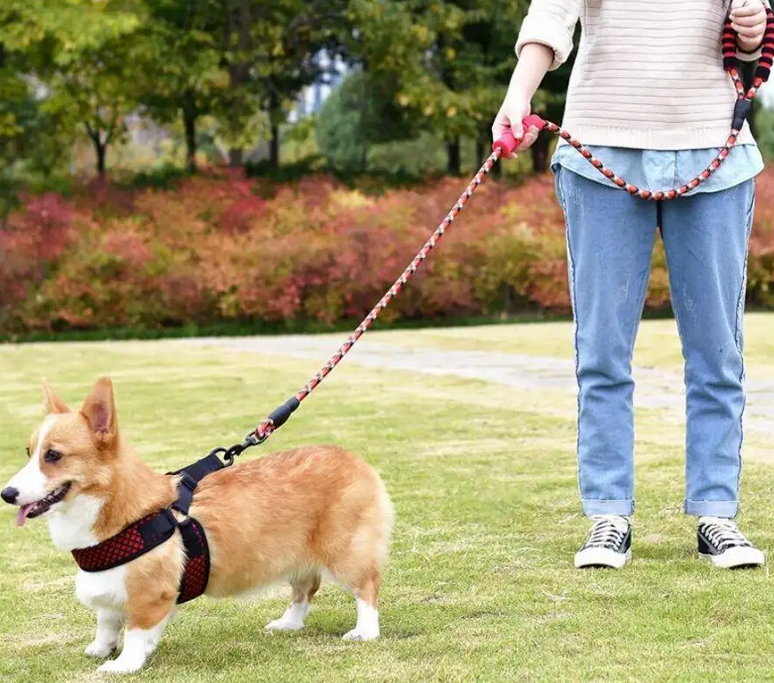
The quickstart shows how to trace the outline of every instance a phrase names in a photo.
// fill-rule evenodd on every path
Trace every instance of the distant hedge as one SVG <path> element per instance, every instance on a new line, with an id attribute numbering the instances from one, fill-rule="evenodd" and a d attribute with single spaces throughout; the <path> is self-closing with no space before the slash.
<path id="1" fill-rule="evenodd" d="M 366 314 L 440 221 L 462 189 L 459 179 L 438 181 L 414 190 L 396 190 L 373 196 L 347 188 L 324 176 L 272 188 L 241 178 L 212 174 L 183 180 L 175 190 L 123 189 L 108 186 L 84 188 L 68 199 L 56 194 L 27 197 L 1 228 L 0 299 L 0 331 L 4 334 L 111 327 L 159 328 L 189 324 L 207 325 L 225 321 L 315 321 L 326 324 Z M 388 321 L 494 314 L 536 307 L 559 312 L 568 311 L 563 218 L 554 197 L 551 177 L 536 177 L 517 187 L 489 183 L 482 186 L 412 282 L 383 314 Z M 757 209 L 749 259 L 748 302 L 755 305 L 774 306 L 774 168 L 759 177 Z M 654 310 L 668 305 L 668 283 L 661 245 L 656 250 L 647 307 Z"/>

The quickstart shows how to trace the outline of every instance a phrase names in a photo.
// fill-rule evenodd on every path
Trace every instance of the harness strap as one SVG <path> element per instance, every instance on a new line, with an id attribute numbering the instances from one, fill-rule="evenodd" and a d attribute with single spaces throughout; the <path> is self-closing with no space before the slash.
<path id="1" fill-rule="evenodd" d="M 180 475 L 180 480 L 178 486 L 178 498 L 171 507 L 187 516 L 192 501 L 194 492 L 198 484 L 203 478 L 209 474 L 225 467 L 224 463 L 220 459 L 217 454 L 222 449 L 216 449 L 203 458 L 179 470 L 169 473 L 171 475 Z"/>
<path id="2" fill-rule="evenodd" d="M 168 508 L 151 514 L 132 524 L 114 536 L 96 545 L 81 549 L 73 549 L 72 554 L 80 569 L 87 572 L 104 571 L 132 561 L 165 542 L 171 538 L 177 525 L 175 517 Z"/>
<path id="3" fill-rule="evenodd" d="M 190 517 L 178 525 L 181 533 L 186 552 L 186 562 L 179 593 L 177 603 L 181 604 L 191 600 L 203 594 L 207 587 L 210 569 L 210 562 L 209 549 L 205 532 L 198 520 Z"/>

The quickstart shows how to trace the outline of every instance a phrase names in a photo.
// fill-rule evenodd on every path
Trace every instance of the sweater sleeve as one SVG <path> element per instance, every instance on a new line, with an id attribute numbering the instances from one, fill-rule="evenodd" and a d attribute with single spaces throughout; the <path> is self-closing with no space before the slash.
<path id="1" fill-rule="evenodd" d="M 538 43 L 546 46 L 554 51 L 554 59 L 549 70 L 556 69 L 568 59 L 573 47 L 573 35 L 581 10 L 583 0 L 532 0 L 528 13 L 522 24 L 515 47 L 516 56 L 519 57 L 525 44 Z"/>
<path id="2" fill-rule="evenodd" d="M 740 61 L 749 62 L 755 61 L 759 59 L 761 55 L 762 51 L 762 47 L 760 47 L 752 52 L 745 52 L 741 50 L 737 49 L 736 56 Z M 761 2 L 769 8 L 771 8 L 771 4 L 770 0 L 761 0 Z"/>

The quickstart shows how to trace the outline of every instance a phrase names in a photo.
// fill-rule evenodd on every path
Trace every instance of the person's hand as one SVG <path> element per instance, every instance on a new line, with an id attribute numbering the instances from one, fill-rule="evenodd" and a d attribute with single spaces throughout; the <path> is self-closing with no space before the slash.
<path id="1" fill-rule="evenodd" d="M 538 137 L 539 129 L 531 125 L 525 132 L 521 121 L 531 114 L 531 100 L 554 59 L 554 53 L 552 49 L 540 43 L 529 43 L 523 46 L 518 63 L 512 75 L 507 93 L 492 125 L 493 142 L 497 142 L 508 131 L 520 142 L 509 158 L 516 158 L 517 153 L 531 146 Z"/>
<path id="2" fill-rule="evenodd" d="M 762 0 L 734 0 L 731 5 L 730 16 L 732 26 L 737 32 L 737 43 L 740 49 L 745 52 L 753 52 L 759 48 L 762 42 L 766 26 L 766 7 Z"/>
<path id="3" fill-rule="evenodd" d="M 509 158 L 516 158 L 518 153 L 532 145 L 538 137 L 539 129 L 531 125 L 525 132 L 521 121 L 531 113 L 531 106 L 529 98 L 510 88 L 492 125 L 492 133 L 494 142 L 501 138 L 504 133 L 510 131 L 516 139 L 523 138 Z"/>

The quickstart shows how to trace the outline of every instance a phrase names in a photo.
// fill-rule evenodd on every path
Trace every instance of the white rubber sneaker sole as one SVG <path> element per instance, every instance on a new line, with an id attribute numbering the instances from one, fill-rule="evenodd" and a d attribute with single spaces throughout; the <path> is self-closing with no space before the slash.
<path id="1" fill-rule="evenodd" d="M 733 547 L 718 555 L 704 554 L 700 553 L 700 557 L 710 561 L 715 567 L 726 569 L 746 567 L 765 566 L 765 557 L 762 551 L 756 548 L 750 547 Z"/>
<path id="2" fill-rule="evenodd" d="M 590 568 L 594 567 L 620 569 L 624 567 L 627 562 L 631 560 L 632 554 L 631 548 L 624 553 L 619 553 L 607 548 L 602 548 L 591 547 L 582 550 L 576 553 L 574 560 L 576 568 Z"/>

